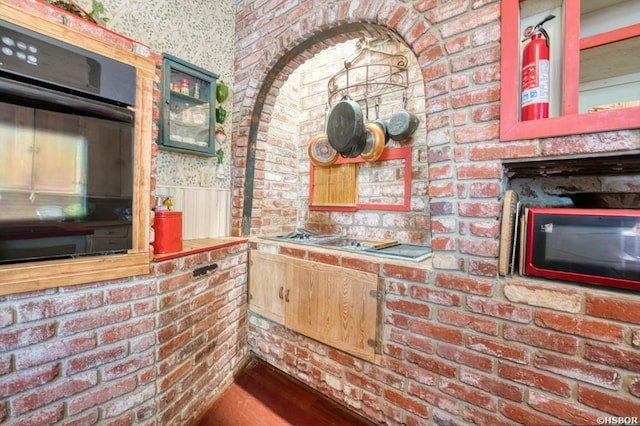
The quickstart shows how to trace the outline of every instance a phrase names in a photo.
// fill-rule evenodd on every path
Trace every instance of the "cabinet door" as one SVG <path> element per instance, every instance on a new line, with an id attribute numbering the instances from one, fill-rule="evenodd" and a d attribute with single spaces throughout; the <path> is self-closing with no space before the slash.
<path id="1" fill-rule="evenodd" d="M 376 274 L 359 271 L 308 261 L 294 259 L 287 282 L 286 302 L 286 318 L 285 323 L 289 328 L 334 347 L 371 361 L 375 356 L 378 339 L 378 308 L 379 280 Z"/>
<path id="2" fill-rule="evenodd" d="M 80 131 L 80 117 L 42 110 L 36 110 L 36 130 L 33 160 L 33 190 L 40 191 L 79 194 L 86 191 L 87 147 L 86 141 Z"/>
<path id="3" fill-rule="evenodd" d="M 32 166 L 34 135 L 34 109 L 7 104 L 2 104 L 0 108 L 0 189 L 9 190 L 31 190 Z"/>
<path id="4" fill-rule="evenodd" d="M 250 254 L 248 291 L 249 295 L 249 306 L 252 311 L 258 314 L 283 324 L 285 323 L 285 304 L 284 297 L 286 289 L 288 262 L 288 258 L 284 256 L 252 250 Z"/>
<path id="5" fill-rule="evenodd" d="M 162 148 L 193 154 L 215 156 L 215 102 L 216 84 L 218 76 L 213 73 L 175 57 L 165 54 L 162 71 L 162 95 L 159 136 Z"/>

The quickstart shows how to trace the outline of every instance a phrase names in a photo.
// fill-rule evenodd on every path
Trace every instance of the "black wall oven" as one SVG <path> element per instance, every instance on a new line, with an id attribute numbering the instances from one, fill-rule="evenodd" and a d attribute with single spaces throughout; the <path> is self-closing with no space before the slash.
<path id="1" fill-rule="evenodd" d="M 134 110 L 136 87 L 135 69 L 131 66 L 71 45 L 22 27 L 0 20 L 0 264 L 123 252 L 131 249 L 133 180 Z"/>

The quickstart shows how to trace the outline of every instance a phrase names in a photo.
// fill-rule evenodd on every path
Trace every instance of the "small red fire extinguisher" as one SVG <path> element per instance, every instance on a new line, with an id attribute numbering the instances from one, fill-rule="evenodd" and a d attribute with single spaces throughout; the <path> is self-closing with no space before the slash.
<path id="1" fill-rule="evenodd" d="M 543 27 L 543 24 L 556 17 L 553 15 L 549 15 L 534 27 L 529 26 L 525 29 L 523 42 L 529 40 L 523 51 L 522 68 L 521 111 L 521 117 L 522 121 L 534 120 L 544 118 L 548 118 L 549 114 L 550 57 L 549 38 L 548 34 Z"/>

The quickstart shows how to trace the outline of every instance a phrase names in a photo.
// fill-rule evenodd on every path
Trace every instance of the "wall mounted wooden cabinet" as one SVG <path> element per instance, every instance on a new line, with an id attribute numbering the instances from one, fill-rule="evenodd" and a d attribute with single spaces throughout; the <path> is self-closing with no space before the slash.
<path id="1" fill-rule="evenodd" d="M 162 93 L 160 135 L 161 146 L 166 149 L 187 153 L 210 156 L 215 155 L 215 139 L 216 123 L 215 119 L 217 75 L 201 68 L 169 55 L 165 54 L 163 59 L 162 78 Z"/>
<path id="2" fill-rule="evenodd" d="M 524 0 L 501 2 L 502 14 L 500 140 L 517 140 L 627 129 L 640 128 L 640 59 L 637 53 L 640 48 L 640 0 Z M 527 42 L 522 42 L 525 28 L 541 21 L 550 14 L 556 17 L 543 25 L 550 36 L 551 53 L 550 110 L 549 118 L 527 121 L 522 121 L 520 116 L 521 64 L 523 48 Z"/>
<path id="3" fill-rule="evenodd" d="M 249 304 L 251 311 L 284 325 L 292 330 L 363 359 L 372 360 L 380 349 L 381 318 L 379 312 L 382 302 L 381 281 L 376 274 L 353 270 L 335 266 L 252 250 L 250 254 L 249 281 Z"/>

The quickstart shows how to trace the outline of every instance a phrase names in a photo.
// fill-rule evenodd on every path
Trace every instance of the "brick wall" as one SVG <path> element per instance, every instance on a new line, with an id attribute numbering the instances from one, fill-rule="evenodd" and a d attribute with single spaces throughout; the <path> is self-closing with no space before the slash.
<path id="1" fill-rule="evenodd" d="M 496 256 L 499 245 L 499 221 L 502 191 L 510 184 L 503 175 L 502 160 L 577 154 L 593 155 L 639 149 L 640 132 L 636 130 L 502 143 L 498 140 L 500 87 L 499 78 L 500 1 L 491 0 L 453 1 L 422 0 L 418 1 L 293 2 L 286 5 L 245 0 L 238 3 L 236 70 L 234 93 L 236 164 L 243 164 L 246 154 L 269 127 L 271 112 L 286 76 L 322 50 L 363 34 L 374 37 L 391 33 L 404 41 L 416 57 L 424 83 L 427 117 L 426 150 L 421 154 L 427 161 L 429 205 L 434 253 L 431 266 L 410 268 L 383 263 L 363 264 L 342 255 L 330 260 L 347 267 L 377 269 L 385 281 L 384 328 L 384 352 L 373 364 L 329 348 L 250 313 L 249 345 L 260 357 L 381 424 L 421 425 L 596 424 L 602 416 L 640 416 L 639 319 L 635 314 L 640 298 L 636 293 L 600 287 L 518 277 L 498 277 Z M 234 230 L 260 232 L 258 216 L 246 227 L 246 199 L 236 198 Z M 246 172 L 237 168 L 236 193 L 244 195 Z M 287 253 L 308 258 L 314 255 L 303 250 Z M 322 255 L 313 260 L 328 261 Z M 620 185 L 630 186 L 630 178 Z"/>
<path id="2" fill-rule="evenodd" d="M 115 281 L 63 287 L 0 297 L 0 424 L 24 425 L 73 424 L 130 425 L 183 425 L 194 421 L 220 393 L 247 359 L 246 330 L 246 277 L 247 243 L 239 242 L 218 248 L 152 264 L 149 275 Z M 67 24 L 115 46 L 131 49 L 131 41 L 105 29 L 71 17 Z M 60 12 L 42 3 L 20 1 L 20 6 L 58 21 L 62 20 Z M 207 273 L 199 269 L 217 264 L 215 271 Z M 154 110 L 154 120 L 159 119 L 157 105 L 147 105 Z M 154 172 L 158 145 L 153 144 Z M 161 57 L 156 51 L 151 53 L 160 65 Z M 156 86 L 154 101 L 159 103 L 159 91 Z M 158 136 L 154 125 L 154 139 Z"/>
<path id="3" fill-rule="evenodd" d="M 97 283 L 1 297 L 0 302 L 0 424 L 42 425 L 51 424 L 143 424 L 184 425 L 201 414 L 241 366 L 247 354 L 245 339 L 246 303 L 246 244 L 240 244 L 153 264 L 151 275 L 116 282 Z M 215 263 L 219 266 L 213 273 L 195 276 L 194 270 Z"/>

